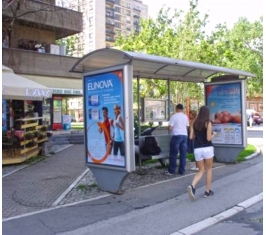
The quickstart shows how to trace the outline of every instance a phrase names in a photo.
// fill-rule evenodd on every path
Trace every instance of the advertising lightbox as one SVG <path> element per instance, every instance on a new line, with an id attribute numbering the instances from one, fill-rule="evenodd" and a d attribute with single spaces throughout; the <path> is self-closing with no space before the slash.
<path id="1" fill-rule="evenodd" d="M 134 169 L 136 165 L 131 164 L 131 158 L 135 156 L 132 153 L 133 145 L 133 137 L 130 136 L 130 129 L 133 129 L 133 112 L 132 107 L 125 105 L 125 102 L 130 103 L 132 102 L 132 88 L 127 87 L 132 83 L 128 78 L 125 82 L 125 77 L 128 77 L 124 69 L 120 68 L 105 72 L 92 73 L 85 75 L 83 83 L 84 87 L 84 119 L 85 131 L 86 164 L 96 166 L 126 169 L 130 171 Z M 131 108 L 131 112 L 127 111 Z"/>
<path id="2" fill-rule="evenodd" d="M 141 102 L 142 102 L 141 106 L 143 107 L 142 110 L 142 121 L 146 122 L 155 121 L 167 121 L 167 100 L 148 98 L 142 98 Z"/>
<path id="3" fill-rule="evenodd" d="M 215 136 L 212 141 L 214 144 L 239 145 L 243 145 L 243 122 L 242 109 L 242 89 L 241 82 L 232 82 L 224 84 L 220 83 L 213 83 L 205 85 L 205 94 L 206 104 L 210 110 L 211 120 L 213 127 L 213 131 L 218 132 Z"/>

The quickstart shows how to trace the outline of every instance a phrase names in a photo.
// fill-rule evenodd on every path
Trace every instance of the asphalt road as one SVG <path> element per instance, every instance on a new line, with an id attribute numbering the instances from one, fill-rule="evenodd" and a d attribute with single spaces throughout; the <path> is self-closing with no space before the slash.
<path id="1" fill-rule="evenodd" d="M 251 235 L 262 235 L 263 233 L 263 201 L 260 201 L 243 211 L 221 222 L 216 225 L 209 227 L 209 228 L 197 233 L 197 235 L 214 235 L 212 234 L 222 235 L 227 234 L 242 235 L 246 234 Z"/>

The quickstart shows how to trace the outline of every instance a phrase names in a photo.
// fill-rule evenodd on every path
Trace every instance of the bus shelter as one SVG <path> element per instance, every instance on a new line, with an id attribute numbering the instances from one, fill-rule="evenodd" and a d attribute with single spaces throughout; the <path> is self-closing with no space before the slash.
<path id="1" fill-rule="evenodd" d="M 93 51 L 84 56 L 75 63 L 70 72 L 81 73 L 83 80 L 84 114 L 85 144 L 85 162 L 95 176 L 98 187 L 102 190 L 120 194 L 123 183 L 130 172 L 135 171 L 135 160 L 133 114 L 133 79 L 136 77 L 139 91 L 139 78 L 167 80 L 168 90 L 168 102 L 165 119 L 170 119 L 170 81 L 203 83 L 205 92 L 205 104 L 210 108 L 214 131 L 219 132 L 213 141 L 216 160 L 224 162 L 234 162 L 238 153 L 247 146 L 246 111 L 246 78 L 255 76 L 248 72 L 194 62 L 135 52 L 131 52 L 108 48 Z M 139 99 L 138 109 L 140 122 L 140 97 Z"/>

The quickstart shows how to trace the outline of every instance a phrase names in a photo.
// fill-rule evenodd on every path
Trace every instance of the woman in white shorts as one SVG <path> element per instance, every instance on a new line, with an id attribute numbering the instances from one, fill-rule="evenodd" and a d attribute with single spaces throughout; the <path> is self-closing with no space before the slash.
<path id="1" fill-rule="evenodd" d="M 210 112 L 208 106 L 202 106 L 199 111 L 199 113 L 193 124 L 192 128 L 190 128 L 190 134 L 189 139 L 195 139 L 194 146 L 194 154 L 195 160 L 199 169 L 194 178 L 191 184 L 187 188 L 188 193 L 191 200 L 195 200 L 195 189 L 196 185 L 202 177 L 204 173 L 206 166 L 206 187 L 204 197 L 208 197 L 215 194 L 211 190 L 212 174 L 212 170 L 214 151 L 212 140 L 214 134 L 212 131 L 212 125 L 210 119 Z"/>

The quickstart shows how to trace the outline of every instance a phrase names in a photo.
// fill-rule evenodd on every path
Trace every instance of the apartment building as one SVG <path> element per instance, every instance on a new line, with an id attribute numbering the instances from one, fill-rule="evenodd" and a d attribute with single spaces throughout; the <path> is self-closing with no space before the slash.
<path id="1" fill-rule="evenodd" d="M 142 0 L 77 0 L 77 7 L 79 11 L 83 12 L 83 32 L 78 34 L 78 46 L 77 57 L 82 56 L 94 50 L 107 47 L 113 47 L 116 37 L 116 35 L 120 34 L 125 35 L 129 35 L 131 32 L 140 30 L 140 18 L 144 18 L 144 19 L 148 17 L 148 6 L 144 4 Z"/>

